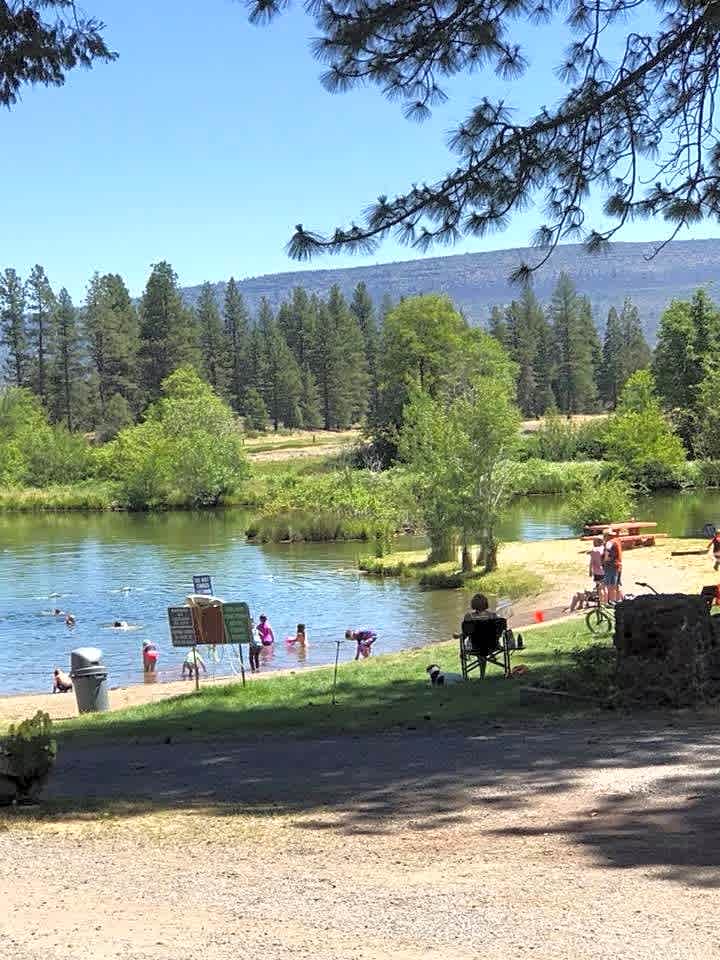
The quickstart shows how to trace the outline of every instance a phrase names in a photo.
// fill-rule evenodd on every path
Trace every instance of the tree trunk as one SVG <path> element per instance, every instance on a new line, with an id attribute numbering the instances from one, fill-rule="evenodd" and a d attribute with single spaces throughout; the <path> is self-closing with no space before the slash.
<path id="1" fill-rule="evenodd" d="M 473 559 L 471 550 L 468 544 L 464 542 L 462 549 L 462 573 L 470 573 L 473 571 L 474 567 Z"/>
<path id="2" fill-rule="evenodd" d="M 498 544 L 491 532 L 484 544 L 484 573 L 493 573 L 498 567 L 497 558 Z"/>
<path id="3" fill-rule="evenodd" d="M 441 563 L 453 561 L 457 560 L 457 553 L 458 545 L 456 536 L 446 531 L 429 531 L 429 535 L 431 544 L 431 549 L 428 561 L 431 564 Z"/>

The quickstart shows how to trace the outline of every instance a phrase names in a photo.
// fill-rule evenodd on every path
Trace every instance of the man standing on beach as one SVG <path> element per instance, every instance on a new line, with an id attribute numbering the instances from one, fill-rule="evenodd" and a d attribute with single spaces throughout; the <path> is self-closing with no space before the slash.
<path id="1" fill-rule="evenodd" d="M 622 569 L 622 545 L 619 537 L 612 529 L 608 529 L 603 532 L 604 546 L 603 560 L 604 572 L 604 582 L 607 592 L 607 600 L 611 603 L 617 602 L 620 598 L 620 589 Z"/>

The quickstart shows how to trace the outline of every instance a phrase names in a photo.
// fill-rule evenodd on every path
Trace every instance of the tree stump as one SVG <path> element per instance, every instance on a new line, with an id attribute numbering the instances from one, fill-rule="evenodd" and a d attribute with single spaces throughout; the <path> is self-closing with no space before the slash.
<path id="1" fill-rule="evenodd" d="M 616 624 L 614 642 L 617 652 L 617 679 L 622 698 L 627 701 L 676 707 L 700 705 L 714 699 L 720 694 L 720 618 L 711 618 L 703 598 L 682 594 L 640 596 L 616 606 Z"/>

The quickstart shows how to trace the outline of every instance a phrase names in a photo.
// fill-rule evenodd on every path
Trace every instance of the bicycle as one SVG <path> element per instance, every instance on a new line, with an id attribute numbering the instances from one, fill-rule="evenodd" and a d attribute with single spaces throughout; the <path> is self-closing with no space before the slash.
<path id="1" fill-rule="evenodd" d="M 601 602 L 598 594 L 596 605 L 586 614 L 585 622 L 588 629 L 594 636 L 607 636 L 614 631 L 615 623 L 615 614 L 614 605 Z M 657 595 L 659 593 L 653 586 L 645 582 L 637 581 L 634 584 Z"/>

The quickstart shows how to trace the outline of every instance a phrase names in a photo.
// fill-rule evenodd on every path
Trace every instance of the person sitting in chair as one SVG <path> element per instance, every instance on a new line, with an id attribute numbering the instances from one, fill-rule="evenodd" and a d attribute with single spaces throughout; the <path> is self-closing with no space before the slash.
<path id="1" fill-rule="evenodd" d="M 461 635 L 463 644 L 469 639 L 473 651 L 479 652 L 486 655 L 498 648 L 498 641 L 501 630 L 499 622 L 497 625 L 498 629 L 494 631 L 488 629 L 487 621 L 496 621 L 500 619 L 495 612 L 490 610 L 487 597 L 479 593 L 472 597 L 469 611 L 465 614 L 461 626 Z M 504 627 L 506 621 L 502 621 Z"/>

